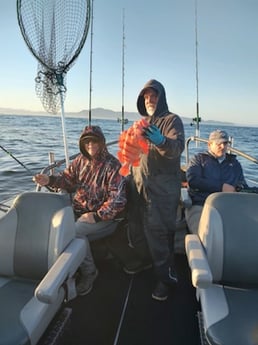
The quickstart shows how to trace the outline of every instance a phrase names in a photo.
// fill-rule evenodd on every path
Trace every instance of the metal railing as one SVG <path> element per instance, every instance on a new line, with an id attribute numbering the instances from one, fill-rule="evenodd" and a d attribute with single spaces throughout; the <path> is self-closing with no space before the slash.
<path id="1" fill-rule="evenodd" d="M 189 145 L 191 141 L 197 142 L 208 143 L 208 139 L 203 139 L 199 137 L 195 136 L 190 136 L 192 137 L 187 138 L 185 144 L 185 151 L 186 163 L 188 164 L 190 159 L 189 152 Z M 228 150 L 229 153 L 233 153 L 246 159 L 256 164 L 258 164 L 258 159 L 250 155 L 245 153 L 242 151 L 235 148 L 229 145 Z M 232 138 L 231 141 L 233 141 Z"/>
<path id="2" fill-rule="evenodd" d="M 186 164 L 184 168 L 185 171 L 186 169 L 188 164 L 190 160 L 190 152 L 189 146 L 191 142 L 200 143 L 208 143 L 208 139 L 204 139 L 197 136 L 192 136 L 188 138 L 187 138 L 185 142 L 185 160 Z M 258 159 L 236 148 L 232 146 L 233 142 L 233 138 L 230 138 L 230 144 L 228 147 L 228 153 L 232 153 L 249 161 L 255 164 L 258 164 Z M 246 178 L 247 184 L 253 187 L 258 185 L 258 181 L 256 181 L 251 178 Z"/>

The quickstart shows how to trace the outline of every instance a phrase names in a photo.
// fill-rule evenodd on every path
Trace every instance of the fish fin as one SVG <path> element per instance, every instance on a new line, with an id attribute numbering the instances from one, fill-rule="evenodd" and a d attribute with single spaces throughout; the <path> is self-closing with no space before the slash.
<path id="1" fill-rule="evenodd" d="M 120 175 L 125 176 L 127 176 L 130 172 L 129 168 L 129 164 L 125 163 L 120 169 L 119 171 Z"/>
<path id="2" fill-rule="evenodd" d="M 132 167 L 133 165 L 134 167 L 139 166 L 140 162 L 140 158 L 136 160 L 135 159 L 132 163 Z"/>

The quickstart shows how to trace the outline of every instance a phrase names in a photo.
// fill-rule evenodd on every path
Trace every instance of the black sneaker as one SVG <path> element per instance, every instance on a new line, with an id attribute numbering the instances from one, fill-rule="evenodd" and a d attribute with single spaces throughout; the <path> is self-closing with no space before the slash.
<path id="1" fill-rule="evenodd" d="M 129 265 L 123 267 L 124 272 L 131 275 L 136 274 L 143 271 L 151 268 L 152 267 L 152 263 L 144 264 L 140 262 L 136 262 Z"/>
<path id="2" fill-rule="evenodd" d="M 98 270 L 96 270 L 96 271 L 90 274 L 86 275 L 82 275 L 79 279 L 79 281 L 76 287 L 77 293 L 78 295 L 83 296 L 87 294 L 92 290 L 93 286 L 93 284 L 98 275 Z"/>
<path id="3" fill-rule="evenodd" d="M 164 301 L 168 298 L 169 288 L 167 285 L 162 282 L 158 282 L 154 289 L 152 294 L 152 298 L 159 301 Z"/>
<path id="4" fill-rule="evenodd" d="M 170 281 L 172 284 L 176 284 L 178 281 L 177 274 L 174 268 L 173 267 L 169 267 L 169 277 Z"/>

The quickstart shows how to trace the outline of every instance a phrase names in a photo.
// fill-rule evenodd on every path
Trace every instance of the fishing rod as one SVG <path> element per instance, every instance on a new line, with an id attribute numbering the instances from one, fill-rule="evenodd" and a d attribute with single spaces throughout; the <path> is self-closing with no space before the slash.
<path id="1" fill-rule="evenodd" d="M 124 84 L 125 67 L 124 68 L 125 60 L 125 25 L 125 13 L 123 8 L 123 27 L 122 44 L 122 131 L 124 131 L 124 125 L 125 121 L 124 116 L 124 90 L 125 82 Z"/>
<path id="2" fill-rule="evenodd" d="M 27 167 L 18 159 L 10 152 L 2 146 L 0 144 L 0 148 L 5 152 L 18 163 L 24 168 L 33 176 L 34 176 L 34 173 Z"/>
<path id="3" fill-rule="evenodd" d="M 91 126 L 92 114 L 92 75 L 93 53 L 93 30 L 94 8 L 94 0 L 91 0 L 91 6 L 90 19 L 91 23 L 90 24 L 90 32 L 91 36 L 90 43 L 90 70 L 89 89 L 89 105 L 88 116 L 89 126 Z"/>
<path id="4" fill-rule="evenodd" d="M 34 173 L 25 165 L 10 152 L 5 148 L 1 145 L 0 144 L 0 148 L 5 152 L 18 163 L 29 172 L 29 173 L 33 178 L 33 182 L 34 180 Z M 46 186 L 45 187 L 45 188 L 52 192 L 53 191 L 50 187 Z"/>
<path id="5" fill-rule="evenodd" d="M 201 118 L 199 114 L 199 73 L 198 69 L 199 65 L 198 56 L 198 0 L 195 0 L 195 67 L 196 87 L 196 116 L 197 117 L 193 118 L 193 121 L 196 125 L 196 137 L 200 137 L 200 133 L 199 124 L 201 122 Z"/>

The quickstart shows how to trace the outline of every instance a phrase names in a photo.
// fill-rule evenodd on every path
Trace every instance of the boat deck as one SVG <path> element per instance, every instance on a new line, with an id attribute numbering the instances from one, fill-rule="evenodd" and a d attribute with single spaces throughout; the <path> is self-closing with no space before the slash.
<path id="1" fill-rule="evenodd" d="M 72 309 L 70 329 L 65 335 L 63 345 L 175 345 L 200 345 L 197 312 L 199 308 L 195 298 L 195 290 L 192 286 L 186 256 L 179 253 L 176 257 L 176 263 L 179 279 L 178 286 L 170 292 L 168 299 L 163 302 L 154 301 L 151 297 L 152 290 L 155 283 L 152 269 L 131 276 L 124 273 L 119 263 L 113 258 L 102 260 L 95 260 L 99 270 L 99 275 L 94 284 L 94 288 L 88 295 L 77 298 L 68 304 Z"/>

